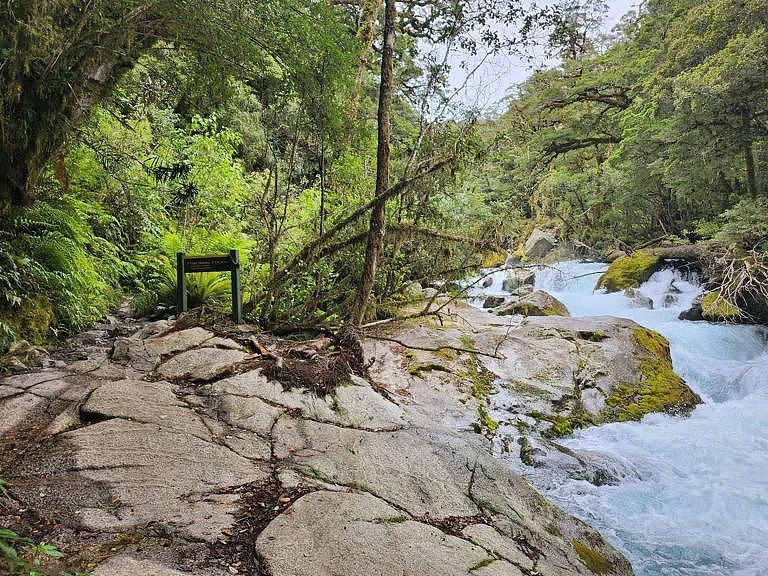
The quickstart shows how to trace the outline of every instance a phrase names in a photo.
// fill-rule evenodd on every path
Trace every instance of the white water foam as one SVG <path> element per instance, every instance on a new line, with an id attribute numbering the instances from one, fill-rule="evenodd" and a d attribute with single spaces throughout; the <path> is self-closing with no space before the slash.
<path id="1" fill-rule="evenodd" d="M 688 419 L 654 414 L 640 422 L 611 424 L 585 430 L 562 442 L 572 448 L 600 452 L 640 470 L 641 480 L 627 481 L 615 486 L 595 486 L 584 481 L 565 480 L 556 485 L 540 481 L 534 469 L 522 470 L 550 499 L 593 525 L 627 555 L 639 576 L 768 576 L 768 349 L 765 328 L 677 320 L 680 312 L 688 308 L 700 291 L 697 281 L 672 270 L 659 271 L 639 291 L 654 301 L 654 310 L 633 307 L 630 299 L 622 293 L 608 294 L 592 291 L 604 264 L 566 262 L 537 271 L 536 289 L 544 289 L 565 303 L 573 316 L 615 316 L 629 318 L 668 337 L 675 369 L 705 401 Z M 504 294 L 501 288 L 505 272 L 493 273 L 493 284 L 484 290 L 473 289 L 473 296 Z M 675 302 L 668 298 L 671 283 Z"/>

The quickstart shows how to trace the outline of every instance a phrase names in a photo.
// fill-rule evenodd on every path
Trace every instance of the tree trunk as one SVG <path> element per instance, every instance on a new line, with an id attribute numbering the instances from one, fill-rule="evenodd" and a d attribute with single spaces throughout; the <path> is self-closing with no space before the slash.
<path id="1" fill-rule="evenodd" d="M 390 112 L 394 81 L 393 72 L 395 38 L 396 0 L 386 0 L 384 32 L 381 66 L 381 73 L 377 119 L 378 124 L 377 171 L 374 197 L 380 197 L 388 188 L 389 179 L 390 133 Z M 353 305 L 350 317 L 350 324 L 359 325 L 363 320 L 374 283 L 384 239 L 386 223 L 386 199 L 383 198 L 373 205 L 370 219 L 364 267 L 358 294 Z"/>
<path id="2" fill-rule="evenodd" d="M 743 129 L 743 151 L 745 159 L 748 191 L 754 197 L 758 195 L 758 190 L 753 149 L 753 142 L 751 124 L 750 111 L 748 105 L 742 105 L 741 109 L 742 113 Z"/>
<path id="3" fill-rule="evenodd" d="M 346 114 L 351 125 L 354 122 L 359 102 L 360 96 L 367 72 L 369 55 L 372 50 L 376 28 L 376 24 L 377 16 L 383 0 L 363 0 L 361 7 L 360 19 L 356 36 L 357 40 L 361 43 L 360 51 L 357 56 L 358 63 L 355 82 L 352 88 L 347 105 Z"/>

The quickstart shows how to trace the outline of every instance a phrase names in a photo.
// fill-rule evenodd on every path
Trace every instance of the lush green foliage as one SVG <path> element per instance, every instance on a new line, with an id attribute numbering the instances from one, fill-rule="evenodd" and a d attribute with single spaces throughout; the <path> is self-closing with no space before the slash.
<path id="1" fill-rule="evenodd" d="M 360 281 L 376 167 L 376 4 L 292 3 L 273 0 L 257 7 L 247 0 L 218 3 L 115 4 L 106 1 L 88 4 L 86 35 L 97 25 L 104 50 L 113 47 L 120 61 L 100 50 L 80 63 L 83 46 L 66 40 L 73 21 L 68 9 L 53 17 L 53 3 L 34 13 L 12 5 L 1 13 L 8 30 L 0 44 L 3 134 L 15 177 L 0 187 L 0 327 L 0 347 L 18 335 L 40 342 L 83 328 L 103 314 L 123 290 L 132 294 L 138 314 L 174 313 L 175 254 L 241 251 L 247 314 L 263 324 L 338 322 L 346 317 Z M 387 229 L 369 319 L 383 315 L 410 280 L 428 283 L 461 277 L 480 263 L 484 252 L 513 247 L 537 225 L 560 228 L 564 235 L 598 247 L 637 245 L 660 238 L 711 237 L 734 246 L 732 257 L 762 258 L 766 243 L 768 179 L 768 81 L 768 10 L 762 0 L 649 1 L 640 14 L 629 14 L 611 38 L 599 33 L 603 0 L 558 1 L 546 35 L 559 66 L 536 73 L 519 88 L 501 118 L 448 120 L 447 61 L 419 49 L 424 40 L 472 49 L 480 39 L 491 47 L 505 46 L 492 19 L 521 20 L 523 36 L 533 30 L 533 19 L 520 8 L 502 15 L 492 3 L 400 5 L 390 163 L 392 194 L 386 206 Z M 225 275 L 190 276 L 191 305 L 226 306 L 228 285 Z M 142 15 L 119 34 L 115 24 L 127 8 Z M 22 209 L 12 195 L 35 191 L 38 203 Z M 80 98 L 51 106 L 68 84 Z M 105 63 L 108 80 L 100 80 L 99 62 Z"/>
<path id="2" fill-rule="evenodd" d="M 8 26 L 0 54 L 8 63 L 1 74 L 3 134 L 17 134 L 3 142 L 16 177 L 0 186 L 4 204 L 0 225 L 0 345 L 17 335 L 40 342 L 84 328 L 106 311 L 123 289 L 131 293 L 138 314 L 173 313 L 176 252 L 215 253 L 238 247 L 242 255 L 246 311 L 264 324 L 337 322 L 345 317 L 360 278 L 366 229 L 365 206 L 373 192 L 376 166 L 374 49 L 366 45 L 364 16 L 375 30 L 378 15 L 353 7 L 310 2 L 297 6 L 276 0 L 257 7 L 246 0 L 204 5 L 103 2 L 83 6 L 83 29 L 74 29 L 70 8 L 56 15 L 47 3 L 35 14 L 10 5 L 1 15 Z M 407 10 L 399 30 L 390 181 L 410 182 L 387 205 L 388 232 L 370 316 L 414 277 L 423 282 L 460 276 L 477 264 L 486 245 L 500 242 L 499 215 L 482 194 L 462 186 L 460 172 L 446 173 L 435 166 L 457 166 L 481 150 L 472 123 L 443 122 L 431 107 L 446 111 L 445 64 L 418 52 L 418 38 L 451 44 L 474 23 L 486 31 L 485 40 L 500 46 L 504 40 L 484 22 L 494 7 L 468 3 L 459 11 L 450 2 Z M 226 276 L 189 277 L 191 305 L 225 305 Z M 81 62 L 78 55 L 92 39 L 91 33 L 104 44 Z M 137 10 L 137 19 L 120 32 L 116 26 L 126 10 Z M 80 99 L 50 105 L 67 88 Z M 28 209 L 16 206 L 34 192 L 38 201 Z M 67 42 L 67 33 L 82 34 L 83 44 Z M 477 42 L 467 36 L 461 42 L 469 49 Z"/>
<path id="3" fill-rule="evenodd" d="M 707 222 L 718 223 L 720 215 L 744 199 L 768 196 L 768 131 L 765 120 L 768 110 L 768 84 L 765 73 L 768 62 L 768 9 L 763 1 L 708 0 L 696 3 L 680 0 L 647 2 L 640 14 L 627 15 L 609 49 L 601 49 L 602 41 L 596 35 L 587 50 L 566 52 L 560 66 L 534 75 L 520 89 L 509 110 L 494 126 L 494 136 L 505 143 L 491 164 L 491 171 L 503 165 L 507 185 L 495 188 L 498 195 L 505 187 L 513 197 L 531 199 L 523 211 L 539 218 L 556 219 L 564 232 L 593 244 L 638 243 L 662 236 L 684 237 L 696 231 L 714 233 Z M 752 199 L 752 206 L 765 214 L 763 206 Z"/>

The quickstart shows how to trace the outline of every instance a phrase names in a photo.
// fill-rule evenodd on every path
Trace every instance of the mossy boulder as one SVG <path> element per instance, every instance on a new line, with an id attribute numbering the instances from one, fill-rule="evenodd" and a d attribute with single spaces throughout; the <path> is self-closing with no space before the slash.
<path id="1" fill-rule="evenodd" d="M 732 322 L 738 321 L 742 316 L 741 310 L 722 296 L 721 292 L 713 291 L 704 295 L 701 300 L 701 315 L 704 320 Z"/>
<path id="2" fill-rule="evenodd" d="M 668 342 L 663 336 L 649 329 L 638 327 L 634 331 L 634 338 L 641 350 L 639 358 L 639 378 L 634 382 L 626 382 L 619 384 L 605 400 L 606 407 L 602 415 L 603 421 L 621 421 L 640 420 L 646 415 L 657 412 L 662 412 L 674 415 L 686 415 L 702 402 L 701 398 L 687 386 L 684 380 L 674 372 Z"/>
<path id="3" fill-rule="evenodd" d="M 545 292 L 539 290 L 511 302 L 503 306 L 496 311 L 496 314 L 502 316 L 512 315 L 535 316 L 570 316 L 569 312 L 566 306 L 556 298 Z"/>
<path id="4" fill-rule="evenodd" d="M 498 251 L 494 251 L 483 254 L 483 258 L 481 266 L 484 268 L 495 268 L 504 265 L 507 260 L 508 256 L 507 252 Z"/>
<path id="5" fill-rule="evenodd" d="M 596 289 L 604 288 L 609 293 L 623 290 L 627 288 L 636 288 L 648 280 L 661 266 L 663 262 L 661 257 L 639 251 L 627 256 L 616 259 L 598 281 Z"/>
<path id="6" fill-rule="evenodd" d="M 526 323 L 508 334 L 498 351 L 506 360 L 494 366 L 498 376 L 515 400 L 511 410 L 535 421 L 534 427 L 547 438 L 567 436 L 579 429 L 611 422 L 638 420 L 655 411 L 684 416 L 702 401 L 674 371 L 667 340 L 662 336 L 630 320 L 610 317 L 584 318 L 550 316 L 528 318 Z"/>

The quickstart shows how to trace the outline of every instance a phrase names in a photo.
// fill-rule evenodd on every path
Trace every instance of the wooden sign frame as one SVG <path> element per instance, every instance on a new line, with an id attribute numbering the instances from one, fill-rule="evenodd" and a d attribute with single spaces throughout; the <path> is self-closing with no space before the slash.
<path id="1" fill-rule="evenodd" d="M 230 271 L 231 279 L 232 307 L 232 319 L 237 324 L 242 324 L 242 298 L 240 276 L 240 262 L 238 250 L 230 250 L 228 255 L 211 255 L 188 257 L 182 252 L 177 252 L 177 314 L 188 311 L 187 298 L 186 273 L 190 273 Z"/>

